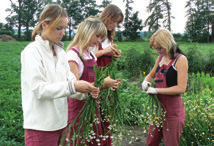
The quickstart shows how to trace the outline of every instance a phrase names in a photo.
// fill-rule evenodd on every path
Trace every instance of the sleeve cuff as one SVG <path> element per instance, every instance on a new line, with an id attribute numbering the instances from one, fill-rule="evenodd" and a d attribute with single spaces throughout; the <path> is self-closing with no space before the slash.
<path id="1" fill-rule="evenodd" d="M 74 80 L 69 80 L 68 83 L 69 90 L 71 95 L 76 93 L 76 91 L 74 85 Z"/>

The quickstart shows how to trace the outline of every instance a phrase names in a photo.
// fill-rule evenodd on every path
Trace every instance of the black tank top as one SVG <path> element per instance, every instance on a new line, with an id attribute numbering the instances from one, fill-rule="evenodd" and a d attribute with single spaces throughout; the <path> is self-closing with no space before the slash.
<path id="1" fill-rule="evenodd" d="M 177 85 L 177 70 L 175 69 L 175 65 L 177 61 L 177 59 L 181 56 L 179 55 L 176 59 L 174 63 L 171 65 L 166 73 L 166 83 L 167 87 L 171 87 Z M 159 70 L 160 68 L 160 66 L 159 64 L 156 70 L 156 74 Z M 164 69 L 160 72 L 164 73 L 166 70 Z"/>

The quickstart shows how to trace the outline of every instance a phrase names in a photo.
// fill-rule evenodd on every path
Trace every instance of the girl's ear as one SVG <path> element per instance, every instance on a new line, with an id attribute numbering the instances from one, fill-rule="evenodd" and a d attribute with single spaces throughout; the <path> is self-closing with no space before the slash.
<path id="1" fill-rule="evenodd" d="M 42 24 L 41 25 L 43 30 L 45 30 L 47 27 L 47 23 L 46 22 L 42 22 Z"/>

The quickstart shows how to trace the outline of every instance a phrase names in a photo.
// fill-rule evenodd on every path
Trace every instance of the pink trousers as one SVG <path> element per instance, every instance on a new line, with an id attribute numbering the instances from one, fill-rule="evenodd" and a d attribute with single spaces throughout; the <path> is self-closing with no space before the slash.
<path id="1" fill-rule="evenodd" d="M 60 139 L 63 131 L 63 129 L 55 131 L 41 131 L 37 130 L 25 129 L 25 146 L 59 146 Z"/>

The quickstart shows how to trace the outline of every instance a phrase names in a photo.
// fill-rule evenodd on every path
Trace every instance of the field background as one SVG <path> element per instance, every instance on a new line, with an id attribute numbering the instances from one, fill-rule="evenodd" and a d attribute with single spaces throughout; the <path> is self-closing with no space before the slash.
<path id="1" fill-rule="evenodd" d="M 23 119 L 21 103 L 21 94 L 20 71 L 21 71 L 20 54 L 21 52 L 29 42 L 0 42 L 0 145 L 6 146 L 10 145 L 19 146 L 24 146 L 24 140 Z M 189 144 L 194 145 L 211 145 L 211 120 L 209 115 L 212 113 L 211 109 L 213 109 L 213 99 L 214 79 L 212 75 L 208 74 L 204 74 L 200 72 L 195 74 L 189 73 L 191 76 L 189 84 L 188 93 L 184 95 L 185 105 L 187 112 L 186 122 L 187 126 L 184 130 L 183 145 Z M 137 104 L 138 103 L 142 105 L 141 101 L 143 102 L 139 84 L 143 79 L 142 72 L 139 76 L 137 75 L 132 77 L 124 75 L 127 71 L 122 68 L 120 70 L 116 70 L 118 76 L 124 79 L 123 87 L 121 95 L 121 98 L 126 99 L 132 96 L 132 101 L 128 100 L 130 105 L 130 107 L 138 109 Z M 210 55 L 210 51 L 214 51 L 214 43 L 200 43 L 182 42 L 178 42 L 181 49 L 186 53 L 189 49 L 196 48 L 202 54 L 196 59 L 205 58 Z M 146 50 L 150 50 L 148 40 L 143 42 L 114 42 L 118 45 L 118 49 L 122 50 L 123 55 L 127 55 L 132 47 L 138 52 L 142 54 Z M 155 59 L 157 57 L 156 52 L 151 50 L 152 55 Z M 123 66 L 124 62 L 125 61 L 118 60 L 121 64 L 119 65 Z M 131 117 L 127 117 L 130 121 L 134 121 L 135 119 Z M 204 117 L 200 117 L 197 113 L 204 115 Z M 69 43 L 70 42 L 65 42 L 65 48 Z M 196 123 L 197 124 L 194 128 L 193 125 Z M 191 111 L 192 113 L 187 114 Z M 201 119 L 203 121 L 198 121 Z M 199 119 L 196 121 L 194 120 Z"/>

